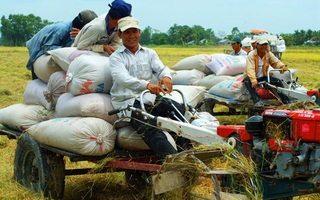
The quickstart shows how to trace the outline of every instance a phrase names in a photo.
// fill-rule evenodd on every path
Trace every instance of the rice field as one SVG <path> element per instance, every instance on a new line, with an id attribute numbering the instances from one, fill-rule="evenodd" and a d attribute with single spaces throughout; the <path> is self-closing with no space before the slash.
<path id="1" fill-rule="evenodd" d="M 124 173 L 110 173 L 108 174 L 93 174 L 73 176 L 67 176 L 64 198 L 69 200 L 90 199 L 107 199 L 114 200 L 119 199 L 123 200 L 140 199 L 150 199 L 150 196 L 129 191 L 125 183 Z M 27 84 L 31 79 L 31 73 L 25 68 L 28 58 L 28 53 L 26 47 L 0 47 L 0 108 L 3 108 L 16 103 L 22 103 L 24 90 Z M 320 47 L 289 47 L 283 55 L 282 60 L 290 68 L 298 70 L 296 77 L 299 77 L 298 82 L 309 89 L 318 89 L 320 85 L 318 72 L 320 68 Z M 40 196 L 35 196 L 30 192 L 15 182 L 13 178 L 13 163 L 16 144 L 16 140 L 10 140 L 5 136 L 0 136 L 0 199 L 25 199 L 32 200 L 45 199 Z M 173 47 L 151 47 L 156 51 L 163 62 L 166 66 L 171 67 L 183 58 L 199 54 L 206 54 L 223 53 L 223 49 L 232 49 L 229 45 L 219 47 L 191 47 L 187 48 Z M 95 165 L 89 162 L 71 162 L 66 158 L 67 168 L 73 168 L 94 167 Z M 182 191 L 178 190 L 161 196 L 160 199 L 181 199 Z M 319 199 L 319 195 L 307 195 L 300 197 L 296 197 L 293 199 Z M 243 119 L 236 119 L 228 117 L 216 117 L 222 121 L 229 121 L 230 124 L 237 120 L 243 121 Z M 201 189 L 207 189 L 205 185 Z"/>

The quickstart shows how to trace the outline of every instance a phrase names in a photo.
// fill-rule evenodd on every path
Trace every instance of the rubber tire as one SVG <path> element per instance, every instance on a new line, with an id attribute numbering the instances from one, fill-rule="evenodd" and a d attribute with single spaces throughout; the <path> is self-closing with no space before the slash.
<path id="1" fill-rule="evenodd" d="M 63 160 L 63 156 L 56 154 L 45 149 L 40 147 L 39 143 L 34 139 L 30 137 L 26 132 L 19 139 L 17 145 L 15 153 L 14 164 L 14 177 L 18 183 L 22 185 L 27 188 L 34 193 L 42 195 L 51 199 L 62 199 L 64 191 L 65 181 L 65 164 Z"/>
<path id="2" fill-rule="evenodd" d="M 197 105 L 196 105 L 195 109 L 200 112 L 207 112 L 214 116 L 214 112 L 213 110 L 215 106 L 216 101 L 214 99 L 206 98 L 208 99 L 204 99 Z"/>

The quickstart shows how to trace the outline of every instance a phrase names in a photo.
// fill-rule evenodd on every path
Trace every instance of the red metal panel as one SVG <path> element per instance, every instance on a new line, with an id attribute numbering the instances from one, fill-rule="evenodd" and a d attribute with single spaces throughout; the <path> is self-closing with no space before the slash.
<path id="1" fill-rule="evenodd" d="M 275 139 L 269 139 L 268 144 L 269 142 L 270 149 L 273 151 L 290 152 L 292 152 L 292 149 L 294 145 L 295 141 L 293 140 L 281 140 L 279 141 Z"/>
<path id="2" fill-rule="evenodd" d="M 252 136 L 248 134 L 245 130 L 245 126 L 243 125 L 224 125 L 222 126 L 218 126 L 217 129 L 217 134 L 222 137 L 227 138 L 233 133 L 238 133 L 240 137 L 241 140 L 244 141 L 252 140 Z"/>
<path id="3" fill-rule="evenodd" d="M 295 120 L 293 124 L 293 137 L 296 139 L 302 139 L 302 141 L 311 142 L 318 142 L 320 141 L 316 141 L 315 121 L 307 120 Z"/>

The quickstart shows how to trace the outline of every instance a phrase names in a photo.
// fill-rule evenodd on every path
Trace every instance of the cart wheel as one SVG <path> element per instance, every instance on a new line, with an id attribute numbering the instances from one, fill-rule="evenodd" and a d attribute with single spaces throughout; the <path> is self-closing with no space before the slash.
<path id="1" fill-rule="evenodd" d="M 149 177 L 150 175 L 148 172 L 132 170 L 126 170 L 125 173 L 126 182 L 129 188 L 136 189 L 134 190 L 140 191 L 146 188 L 150 183 Z"/>
<path id="2" fill-rule="evenodd" d="M 43 194 L 45 197 L 49 197 L 53 199 L 62 199 L 63 194 L 64 190 L 65 180 L 65 165 L 62 157 L 55 154 L 40 147 L 39 143 L 28 135 L 27 133 L 24 133 L 18 141 L 16 150 L 15 154 L 14 165 L 14 176 L 18 183 L 19 183 L 35 193 Z"/>
<path id="3" fill-rule="evenodd" d="M 197 111 L 202 111 L 210 113 L 212 115 L 214 115 L 214 111 L 213 110 L 215 106 L 216 101 L 214 99 L 206 98 L 208 99 L 204 99 L 197 105 L 196 105 L 195 109 L 199 110 Z"/>

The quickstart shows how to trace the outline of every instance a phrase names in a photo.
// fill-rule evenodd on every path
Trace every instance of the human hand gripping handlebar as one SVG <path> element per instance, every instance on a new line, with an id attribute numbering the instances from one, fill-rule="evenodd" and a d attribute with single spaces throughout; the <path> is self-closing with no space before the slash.
<path id="1" fill-rule="evenodd" d="M 137 112 L 141 115 L 144 116 L 149 119 L 157 121 L 156 122 L 156 126 L 160 129 L 171 132 L 175 132 L 177 135 L 191 140 L 197 142 L 201 144 L 213 144 L 218 143 L 220 144 L 224 142 L 227 144 L 227 142 L 221 137 L 217 135 L 216 131 L 214 131 L 204 128 L 205 127 L 196 126 L 190 123 L 175 120 L 165 117 L 157 116 L 147 113 L 144 109 L 143 101 L 141 101 L 141 109 L 133 107 L 132 105 L 129 105 L 125 107 L 115 109 L 108 112 L 109 115 L 117 114 L 118 113 L 125 110 L 129 110 L 132 111 Z M 147 92 L 151 92 L 147 90 L 142 93 L 140 97 L 142 98 L 142 96 Z M 185 101 L 184 100 L 185 105 L 187 105 Z M 190 108 L 186 106 L 188 110 Z"/>

